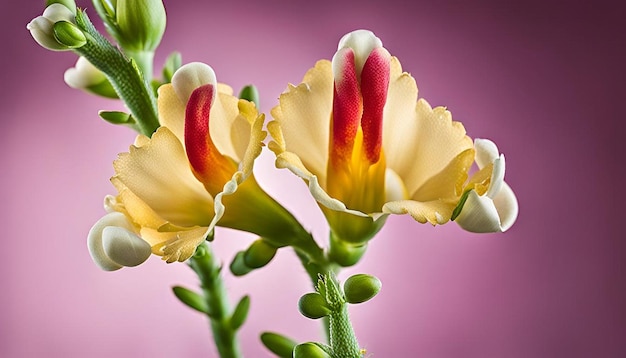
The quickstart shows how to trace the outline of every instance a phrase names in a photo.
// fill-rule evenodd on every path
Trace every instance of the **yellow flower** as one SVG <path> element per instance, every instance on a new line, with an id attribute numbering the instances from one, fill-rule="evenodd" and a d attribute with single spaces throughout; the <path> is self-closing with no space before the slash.
<path id="1" fill-rule="evenodd" d="M 118 192 L 117 196 L 108 200 L 106 205 L 109 210 L 125 214 L 139 236 L 149 243 L 154 254 L 162 256 L 167 262 L 184 261 L 191 256 L 218 222 L 222 226 L 253 232 L 276 242 L 291 239 L 294 234 L 293 218 L 258 186 L 252 173 L 253 162 L 260 153 L 266 133 L 262 129 L 265 116 L 258 114 L 254 104 L 234 97 L 229 87 L 217 84 L 213 70 L 207 64 L 193 63 L 182 67 L 173 76 L 172 83 L 159 88 L 158 103 L 159 116 L 162 126 L 150 138 L 139 135 L 128 153 L 122 153 L 114 163 L 115 175 L 111 180 Z"/>
<path id="2" fill-rule="evenodd" d="M 311 193 L 319 203 L 329 223 L 333 235 L 343 241 L 358 244 L 366 242 L 381 228 L 388 214 L 409 214 L 420 223 L 443 224 L 449 221 L 463 191 L 474 156 L 472 141 L 467 135 L 462 124 L 452 120 L 450 112 L 442 107 L 433 108 L 423 99 L 417 99 L 417 87 L 413 78 L 402 70 L 400 62 L 383 47 L 381 42 L 371 31 L 357 30 L 344 36 L 332 61 L 322 60 L 306 73 L 300 86 L 290 86 L 280 97 L 279 105 L 272 109 L 273 121 L 267 125 L 273 140 L 269 147 L 277 155 L 276 164 L 278 168 L 287 168 L 307 182 Z"/>

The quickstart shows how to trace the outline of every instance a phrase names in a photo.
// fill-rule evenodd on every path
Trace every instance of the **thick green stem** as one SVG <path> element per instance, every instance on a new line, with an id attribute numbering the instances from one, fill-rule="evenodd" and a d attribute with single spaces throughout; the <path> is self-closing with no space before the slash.
<path id="1" fill-rule="evenodd" d="M 159 122 L 157 112 L 156 99 L 151 86 L 142 75 L 142 71 L 137 69 L 137 63 L 128 59 L 96 30 L 84 12 L 78 10 L 76 18 L 77 25 L 84 31 L 87 38 L 87 44 L 75 50 L 80 55 L 84 57 L 106 75 L 121 100 L 123 100 L 131 112 L 139 131 L 143 134 L 149 136 L 159 127 Z"/>
<path id="2" fill-rule="evenodd" d="M 347 304 L 344 302 L 338 312 L 332 312 L 329 317 L 330 339 L 330 343 L 333 353 L 333 358 L 359 358 L 363 356 L 362 352 L 357 341 L 353 328 L 348 315 Z"/>
<path id="3" fill-rule="evenodd" d="M 131 58 L 135 60 L 138 67 L 140 68 L 145 82 L 151 83 L 153 75 L 154 51 L 135 51 L 125 50 L 125 53 Z"/>
<path id="4" fill-rule="evenodd" d="M 190 259 L 189 263 L 191 267 L 197 274 L 200 279 L 203 292 L 207 305 L 207 309 L 214 341 L 221 358 L 239 358 L 243 357 L 236 334 L 237 330 L 231 323 L 231 309 L 228 301 L 227 292 L 221 274 L 221 265 L 211 251 L 209 245 L 205 243 L 199 248 L 194 256 Z"/>

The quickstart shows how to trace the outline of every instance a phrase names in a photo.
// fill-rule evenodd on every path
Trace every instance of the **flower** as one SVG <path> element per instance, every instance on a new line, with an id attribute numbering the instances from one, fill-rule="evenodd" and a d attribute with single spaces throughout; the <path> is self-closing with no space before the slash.
<path id="1" fill-rule="evenodd" d="M 222 226 L 253 232 L 274 240 L 286 239 L 293 234 L 291 216 L 259 187 L 252 173 L 254 159 L 259 155 L 266 133 L 262 130 L 264 116 L 258 114 L 253 103 L 233 97 L 230 87 L 217 84 L 213 70 L 207 64 L 191 63 L 180 68 L 174 75 L 171 84 L 160 86 L 158 98 L 159 116 L 162 126 L 149 138 L 140 134 L 128 153 L 122 153 L 114 163 L 115 175 L 111 180 L 119 194 L 108 201 L 107 207 L 126 216 L 140 236 L 150 244 L 153 253 L 162 256 L 167 262 L 184 261 L 190 257 L 218 222 Z"/>
<path id="2" fill-rule="evenodd" d="M 310 191 L 320 205 L 330 225 L 332 235 L 341 240 L 355 244 L 367 242 L 382 226 L 388 214 L 409 214 L 420 223 L 443 224 L 449 221 L 462 193 L 474 155 L 472 140 L 468 137 L 462 124 L 452 120 L 450 112 L 442 107 L 433 108 L 423 99 L 417 99 L 417 87 L 413 78 L 403 71 L 397 58 L 391 56 L 376 36 L 370 31 L 358 30 L 345 35 L 341 40 L 332 61 L 322 60 L 306 73 L 301 85 L 288 87 L 271 113 L 274 120 L 267 125 L 272 137 L 270 148 L 276 155 L 276 167 L 288 169 L 308 182 Z"/>
<path id="3" fill-rule="evenodd" d="M 59 3 L 53 3 L 46 8 L 41 16 L 37 17 L 27 24 L 27 28 L 36 42 L 46 49 L 56 51 L 65 51 L 80 47 L 86 43 L 85 35 L 82 32 L 75 24 L 75 8 L 71 9 L 64 5 Z"/>
<path id="4" fill-rule="evenodd" d="M 489 140 L 476 138 L 474 143 L 476 154 L 476 162 L 480 171 L 474 175 L 465 189 L 464 198 L 455 211 L 459 213 L 454 220 L 465 230 L 478 233 L 495 232 L 504 232 L 512 226 L 518 215 L 519 207 L 515 195 L 509 185 L 504 182 L 505 168 L 505 158 L 503 154 L 499 154 L 496 144 Z"/>

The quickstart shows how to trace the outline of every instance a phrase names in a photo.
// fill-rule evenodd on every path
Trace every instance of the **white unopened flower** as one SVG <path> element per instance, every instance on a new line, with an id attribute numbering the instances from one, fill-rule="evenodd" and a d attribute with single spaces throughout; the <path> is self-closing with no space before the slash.
<path id="1" fill-rule="evenodd" d="M 133 227 L 124 214 L 119 212 L 112 212 L 99 219 L 91 229 L 88 235 L 88 249 L 93 260 L 102 270 L 111 271 L 117 270 L 125 266 L 130 267 L 136 266 L 147 260 L 151 253 L 151 248 L 148 243 L 135 234 Z"/>
<path id="2" fill-rule="evenodd" d="M 509 229 L 516 220 L 519 209 L 517 200 L 511 188 L 504 182 L 505 166 L 505 159 L 503 154 L 499 154 L 497 146 L 490 140 L 476 138 L 474 145 L 476 152 L 476 162 L 480 170 L 493 165 L 488 188 L 482 194 L 473 188 L 469 193 L 460 213 L 455 220 L 466 231 L 481 233 L 494 232 L 503 232 Z"/>
<path id="3" fill-rule="evenodd" d="M 68 86 L 105 97 L 113 98 L 117 98 L 117 94 L 103 72 L 98 69 L 85 58 L 80 56 L 75 66 L 65 71 L 64 76 L 64 80 Z"/>
<path id="4" fill-rule="evenodd" d="M 58 3 L 54 3 L 47 7 L 42 15 L 37 17 L 27 24 L 27 28 L 36 42 L 40 44 L 44 48 L 55 51 L 63 51 L 70 50 L 72 47 L 58 41 L 54 34 L 54 27 L 56 23 L 63 22 L 70 24 L 75 24 L 75 14 L 67 7 Z"/>

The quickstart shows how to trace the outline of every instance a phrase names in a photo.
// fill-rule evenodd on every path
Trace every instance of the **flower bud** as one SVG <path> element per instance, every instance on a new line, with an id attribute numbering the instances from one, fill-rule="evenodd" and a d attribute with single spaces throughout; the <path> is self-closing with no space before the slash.
<path id="1" fill-rule="evenodd" d="M 296 342 L 282 335 L 270 332 L 263 332 L 260 337 L 262 342 L 265 346 L 268 349 L 279 357 L 292 357 L 294 348 L 297 344 Z"/>
<path id="2" fill-rule="evenodd" d="M 111 84 L 103 73 L 94 66 L 84 57 L 79 57 L 79 58 L 75 66 L 65 71 L 64 76 L 64 80 L 68 86 L 108 98 L 119 98 Z"/>
<path id="3" fill-rule="evenodd" d="M 308 293 L 304 295 L 300 298 L 298 303 L 299 311 L 306 317 L 312 319 L 317 319 L 321 318 L 330 314 L 330 310 L 324 297 L 320 293 L 314 292 L 316 293 Z"/>
<path id="4" fill-rule="evenodd" d="M 166 15 L 164 6 L 162 0 L 117 0 L 115 7 L 118 40 L 124 49 L 134 51 L 154 51 L 160 43 L 166 27 Z"/>
<path id="5" fill-rule="evenodd" d="M 381 280 L 373 276 L 365 274 L 356 274 L 347 279 L 344 284 L 344 292 L 347 302 L 354 304 L 362 303 L 367 301 L 374 297 L 380 290 L 382 286 Z"/>
<path id="6" fill-rule="evenodd" d="M 258 89 L 253 85 L 247 85 L 240 91 L 239 96 L 240 99 L 244 99 L 250 102 L 253 102 L 257 108 L 260 108 L 259 95 Z"/>
<path id="7" fill-rule="evenodd" d="M 293 353 L 293 358 L 330 358 L 331 356 L 323 349 L 317 344 L 313 342 L 309 342 L 300 344 L 295 347 Z"/>
<path id="8" fill-rule="evenodd" d="M 106 271 L 112 271 L 117 270 L 125 266 L 132 267 L 140 264 L 147 260 L 151 253 L 151 248 L 149 244 L 134 233 L 133 227 L 124 214 L 117 212 L 112 212 L 101 218 L 91 229 L 88 235 L 88 248 L 91 256 L 95 263 L 102 269 Z"/>
<path id="9" fill-rule="evenodd" d="M 47 7 L 53 4 L 57 3 L 63 5 L 69 9 L 75 16 L 76 12 L 76 4 L 74 0 L 46 0 L 46 5 Z"/>
<path id="10" fill-rule="evenodd" d="M 236 276 L 242 276 L 247 274 L 253 270 L 254 269 L 246 265 L 244 257 L 245 255 L 245 251 L 241 251 L 236 254 L 234 259 L 233 260 L 230 265 L 230 269 L 232 273 Z"/>
<path id="11" fill-rule="evenodd" d="M 58 29 L 55 29 L 55 24 L 61 22 L 67 22 L 74 25 L 75 16 L 71 9 L 59 3 L 53 3 L 45 9 L 44 13 L 30 22 L 27 27 L 35 41 L 48 50 L 57 51 L 66 51 L 80 46 L 81 35 L 77 34 L 79 28 L 69 28 L 68 25 L 60 25 Z M 56 35 L 57 30 L 62 38 L 59 40 Z M 72 47 L 61 41 L 68 41 Z M 84 33 L 81 38 L 84 40 Z"/>
<path id="12" fill-rule="evenodd" d="M 257 240 L 245 251 L 244 256 L 244 261 L 247 267 L 257 269 L 255 268 L 260 268 L 268 264 L 272 259 L 275 255 L 277 251 L 276 247 L 271 245 L 261 238 Z"/>

